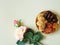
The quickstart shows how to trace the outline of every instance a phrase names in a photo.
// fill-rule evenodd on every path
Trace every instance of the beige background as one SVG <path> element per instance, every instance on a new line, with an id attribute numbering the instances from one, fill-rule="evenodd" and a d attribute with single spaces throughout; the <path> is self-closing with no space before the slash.
<path id="1" fill-rule="evenodd" d="M 16 41 L 14 35 L 15 28 L 13 24 L 13 20 L 16 19 L 22 19 L 22 20 L 26 26 L 27 25 L 29 27 L 35 29 L 33 30 L 37 30 L 37 29 L 35 25 L 35 21 L 34 23 L 36 15 L 41 11 L 44 10 L 53 10 L 59 14 L 60 14 L 60 0 L 0 0 L 0 45 L 17 45 L 15 43 Z M 58 30 L 58 31 L 52 34 L 48 35 L 46 35 L 46 40 L 45 38 L 42 42 L 46 45 L 60 45 L 60 30 Z"/>

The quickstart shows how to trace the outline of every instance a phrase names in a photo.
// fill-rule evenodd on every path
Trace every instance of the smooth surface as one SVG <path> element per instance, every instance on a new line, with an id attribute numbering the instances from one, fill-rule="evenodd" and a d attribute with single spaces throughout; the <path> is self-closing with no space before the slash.
<path id="1" fill-rule="evenodd" d="M 35 29 L 33 30 L 37 30 L 37 29 L 35 25 L 35 19 L 38 13 L 42 11 L 43 10 L 53 10 L 57 13 L 58 13 L 59 16 L 60 14 L 60 0 L 0 0 L 0 45 L 16 45 L 16 41 L 14 35 L 15 28 L 13 24 L 13 20 L 16 19 L 22 19 L 22 20 L 26 26 L 27 25 L 29 27 Z M 45 45 L 60 45 L 60 28 L 59 30 L 52 34 L 46 35 L 45 35 L 46 37 L 47 38 L 42 41 Z"/>

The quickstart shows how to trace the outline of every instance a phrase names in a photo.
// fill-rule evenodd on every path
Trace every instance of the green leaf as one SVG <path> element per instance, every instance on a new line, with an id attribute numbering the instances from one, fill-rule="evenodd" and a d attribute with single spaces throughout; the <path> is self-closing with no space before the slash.
<path id="1" fill-rule="evenodd" d="M 38 45 L 37 41 L 35 44 L 34 42 L 34 45 Z"/>
<path id="2" fill-rule="evenodd" d="M 42 45 L 44 44 L 40 42 L 36 42 L 36 43 L 33 44 L 35 45 Z"/>
<path id="3" fill-rule="evenodd" d="M 34 35 L 33 38 L 33 39 L 36 43 L 40 38 L 39 35 Z"/>
<path id="4" fill-rule="evenodd" d="M 38 38 L 36 39 L 38 42 L 43 39 L 43 35 L 39 32 L 38 31 L 35 35 L 35 38 Z"/>
<path id="5" fill-rule="evenodd" d="M 43 39 L 43 36 L 40 32 L 36 32 L 33 37 L 30 41 L 30 44 L 33 44 L 35 43 L 38 44 L 36 43 Z"/>
<path id="6" fill-rule="evenodd" d="M 17 44 L 21 41 L 19 40 L 15 43 Z"/>
<path id="7" fill-rule="evenodd" d="M 30 41 L 30 44 L 33 44 L 37 41 L 33 40 L 33 37 Z"/>
<path id="8" fill-rule="evenodd" d="M 24 37 L 27 39 L 31 39 L 33 37 L 33 33 L 32 32 L 29 32 L 25 33 Z"/>
<path id="9" fill-rule="evenodd" d="M 22 41 L 19 41 L 18 39 L 17 44 L 18 45 L 24 45 L 26 44 Z"/>
<path id="10" fill-rule="evenodd" d="M 23 39 L 22 43 L 23 42 L 26 43 L 27 41 L 27 39 Z"/>
<path id="11" fill-rule="evenodd" d="M 30 44 L 31 44 L 33 36 L 34 36 L 34 31 L 33 30 L 29 28 L 25 34 L 24 33 L 24 38 L 28 40 Z"/>
<path id="12" fill-rule="evenodd" d="M 44 44 L 40 42 L 36 42 L 39 44 L 37 45 L 44 45 Z"/>
<path id="13" fill-rule="evenodd" d="M 34 35 L 34 31 L 33 30 L 29 28 L 25 33 L 24 36 L 25 39 L 30 39 L 28 40 L 32 39 L 33 35 Z"/>

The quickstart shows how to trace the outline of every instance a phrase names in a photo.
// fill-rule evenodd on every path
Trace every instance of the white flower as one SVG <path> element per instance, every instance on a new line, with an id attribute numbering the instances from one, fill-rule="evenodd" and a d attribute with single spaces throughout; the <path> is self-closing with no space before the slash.
<path id="1" fill-rule="evenodd" d="M 15 34 L 16 40 L 18 40 L 22 41 L 24 37 L 24 33 L 26 32 L 27 28 L 28 27 L 23 26 L 19 26 L 21 27 L 17 28 Z"/>

